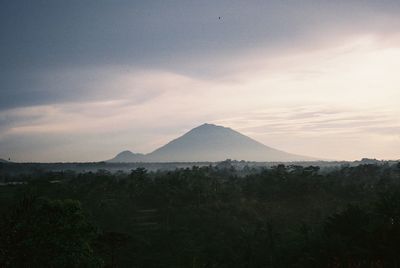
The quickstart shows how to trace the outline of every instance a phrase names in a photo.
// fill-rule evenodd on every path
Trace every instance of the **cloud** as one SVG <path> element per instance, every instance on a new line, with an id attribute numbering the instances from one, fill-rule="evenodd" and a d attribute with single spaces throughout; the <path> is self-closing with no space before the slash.
<path id="1" fill-rule="evenodd" d="M 306 105 L 293 107 L 293 106 L 265 109 L 260 111 L 256 110 L 238 117 L 217 120 L 216 123 L 230 126 L 269 145 L 296 153 L 300 153 L 323 157 L 327 159 L 359 159 L 363 157 L 372 157 L 388 159 L 399 159 L 400 123 L 398 112 L 381 107 L 371 107 L 365 109 L 334 105 L 336 106 Z"/>
<path id="2" fill-rule="evenodd" d="M 310 106 L 281 109 L 272 109 L 259 112 L 257 117 L 252 114 L 245 114 L 242 118 L 231 121 L 227 120 L 226 124 L 237 125 L 243 132 L 265 132 L 279 134 L 294 134 L 300 136 L 320 136 L 318 135 L 345 133 L 355 135 L 364 135 L 372 131 L 381 135 L 393 135 L 395 129 L 399 129 L 400 125 L 400 120 L 393 113 L 388 111 L 384 112 L 380 108 L 361 110 L 348 108 L 327 110 L 325 108 L 310 105 Z M 270 114 L 280 114 L 277 116 L 270 116 Z M 251 121 L 247 121 L 246 118 L 251 118 Z M 245 122 L 248 122 L 247 127 Z"/>
<path id="3" fill-rule="evenodd" d="M 260 54 L 269 57 L 291 51 L 315 50 L 326 45 L 337 45 L 349 36 L 374 34 L 386 39 L 398 30 L 400 21 L 397 15 L 400 8 L 398 1 L 343 1 L 325 2 L 309 0 L 299 1 L 207 1 L 200 3 L 181 1 L 161 2 L 123 1 L 113 4 L 108 1 L 62 1 L 29 3 L 19 0 L 5 3 L 2 7 L 0 19 L 0 29 L 4 37 L 0 46 L 0 88 L 2 95 L 0 102 L 0 110 L 14 107 L 76 101 L 76 96 L 98 99 L 109 96 L 105 91 L 92 90 L 97 81 L 112 76 L 116 72 L 135 72 L 139 70 L 163 70 L 197 78 L 218 79 L 245 67 L 242 56 L 258 58 Z M 315 74 L 316 70 L 303 70 L 297 74 L 299 79 Z"/>
<path id="4" fill-rule="evenodd" d="M 119 150 L 128 149 L 138 152 L 148 152 L 197 125 L 206 122 L 220 123 L 238 129 L 269 145 L 295 153 L 349 159 L 376 153 L 382 157 L 398 157 L 399 98 L 400 38 L 397 32 L 400 22 L 398 1 L 342 1 L 326 2 L 306 0 L 302 1 L 215 1 L 189 2 L 185 1 L 157 2 L 122 1 L 117 4 L 106 1 L 39 2 L 31 3 L 15 1 L 6 3 L 0 12 L 0 30 L 6 38 L 0 45 L 0 147 L 3 154 L 13 155 L 20 160 L 102 160 L 110 157 Z M 351 150 L 339 149 L 359 146 Z"/>

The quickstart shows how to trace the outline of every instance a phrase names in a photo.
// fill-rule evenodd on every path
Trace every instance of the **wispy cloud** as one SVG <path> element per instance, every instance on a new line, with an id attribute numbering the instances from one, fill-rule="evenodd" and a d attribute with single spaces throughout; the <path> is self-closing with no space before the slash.
<path id="1" fill-rule="evenodd" d="M 357 159 L 368 156 L 382 158 L 399 158 L 398 153 L 400 149 L 400 120 L 397 112 L 380 107 L 361 109 L 340 106 L 334 107 L 324 107 L 317 105 L 280 108 L 274 108 L 251 112 L 247 114 L 232 118 L 226 118 L 215 122 L 230 126 L 269 145 L 299 153 L 305 153 L 326 158 L 347 159 Z"/>

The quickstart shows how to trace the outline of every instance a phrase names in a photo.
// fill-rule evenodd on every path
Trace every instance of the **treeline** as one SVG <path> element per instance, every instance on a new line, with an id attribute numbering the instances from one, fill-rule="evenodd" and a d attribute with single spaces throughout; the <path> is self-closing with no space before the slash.
<path id="1" fill-rule="evenodd" d="M 238 173 L 233 166 L 197 167 L 161 172 L 148 172 L 140 167 L 128 173 L 121 172 L 113 173 L 103 170 L 94 173 L 48 172 L 29 180 L 27 184 L 0 186 L 1 214 L 0 267 L 400 267 L 400 163 L 379 165 L 361 165 L 354 167 L 339 167 L 322 173 L 317 166 L 304 167 L 279 165 L 259 171 L 250 170 Z"/>

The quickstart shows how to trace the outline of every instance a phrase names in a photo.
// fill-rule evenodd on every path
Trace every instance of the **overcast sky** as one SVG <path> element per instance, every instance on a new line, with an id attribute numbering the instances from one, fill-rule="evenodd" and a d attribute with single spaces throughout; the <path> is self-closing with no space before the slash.
<path id="1" fill-rule="evenodd" d="M 293 153 L 333 159 L 351 160 L 366 157 L 385 159 L 400 159 L 400 0 L 318 1 L 307 0 L 285 1 L 217 1 L 100 1 L 31 1 L 3 0 L 0 6 L 0 157 L 17 161 L 95 161 L 109 159 L 122 150 L 147 153 L 195 127 L 206 122 L 231 127 L 269 146 Z"/>

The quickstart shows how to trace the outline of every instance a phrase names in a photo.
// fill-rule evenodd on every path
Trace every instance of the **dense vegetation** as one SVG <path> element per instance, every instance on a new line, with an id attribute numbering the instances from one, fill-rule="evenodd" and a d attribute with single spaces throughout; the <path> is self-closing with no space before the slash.
<path id="1" fill-rule="evenodd" d="M 152 172 L 139 168 L 129 173 L 113 173 L 103 170 L 94 173 L 48 172 L 24 177 L 26 184 L 0 186 L 1 213 L 0 258 L 0 267 L 350 267 L 400 267 L 400 163 L 395 164 L 346 166 L 324 171 L 314 166 L 307 167 L 278 165 L 260 170 L 245 169 L 238 171 L 228 165 L 216 167 L 196 167 L 172 171 Z"/>

